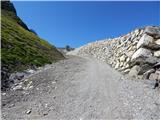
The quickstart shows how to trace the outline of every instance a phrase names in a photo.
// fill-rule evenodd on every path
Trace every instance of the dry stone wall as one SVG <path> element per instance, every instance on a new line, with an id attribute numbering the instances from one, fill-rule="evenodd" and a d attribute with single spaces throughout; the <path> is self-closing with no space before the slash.
<path id="1" fill-rule="evenodd" d="M 128 74 L 133 77 L 138 77 L 148 79 L 159 79 L 160 81 L 160 27 L 156 26 L 147 26 L 147 27 L 139 29 L 137 29 L 127 34 L 128 35 L 121 36 L 117 38 L 112 39 L 108 39 L 87 44 L 87 45 L 81 47 L 70 53 L 71 54 L 76 54 L 82 56 L 91 55 L 98 59 L 102 60 L 102 61 L 106 62 L 116 69 L 126 74 Z"/>

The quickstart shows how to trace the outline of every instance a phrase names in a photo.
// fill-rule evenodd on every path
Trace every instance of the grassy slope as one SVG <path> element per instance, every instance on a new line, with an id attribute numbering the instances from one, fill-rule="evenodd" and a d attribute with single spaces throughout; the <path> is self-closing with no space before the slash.
<path id="1" fill-rule="evenodd" d="M 64 59 L 63 55 L 59 52 L 58 52 L 56 48 L 45 41 L 41 39 L 34 34 L 26 30 L 18 24 L 18 23 L 20 19 L 17 19 L 14 14 L 14 13 L 8 11 L 2 10 L 1 19 L 1 44 L 2 46 L 1 51 L 2 69 L 4 68 L 4 67 L 8 69 L 9 72 L 20 71 L 28 68 L 32 65 L 41 66 L 47 63 L 50 63 L 55 62 L 59 60 Z"/>

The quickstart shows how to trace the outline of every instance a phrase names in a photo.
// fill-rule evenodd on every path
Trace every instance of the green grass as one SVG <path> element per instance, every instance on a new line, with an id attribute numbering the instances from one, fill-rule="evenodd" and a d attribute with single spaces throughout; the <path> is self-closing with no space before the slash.
<path id="1" fill-rule="evenodd" d="M 45 40 L 41 39 L 31 32 L 28 31 L 18 24 L 19 21 L 22 21 L 18 18 L 16 18 L 12 12 L 4 11 L 3 9 L 1 16 L 1 46 L 2 44 L 1 50 L 1 54 L 2 68 L 5 67 L 7 67 L 10 73 L 11 72 L 20 71 L 28 68 L 32 65 L 41 66 L 45 64 L 46 64 L 58 61 L 59 60 L 64 59 L 64 57 L 55 47 L 51 45 L 47 42 Z"/>

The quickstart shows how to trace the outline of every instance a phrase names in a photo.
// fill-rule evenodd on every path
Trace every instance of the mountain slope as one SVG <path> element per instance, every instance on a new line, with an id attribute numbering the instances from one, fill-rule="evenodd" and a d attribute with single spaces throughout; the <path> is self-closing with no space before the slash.
<path id="1" fill-rule="evenodd" d="M 30 31 L 25 23 L 17 16 L 16 11 L 12 3 L 10 2 L 3 2 L 5 1 L 1 2 L 2 9 L 1 20 L 1 51 L 2 71 L 2 87 L 6 87 L 7 78 L 8 78 L 10 73 L 17 71 L 19 71 L 35 66 L 41 66 L 45 64 L 55 62 L 59 60 L 64 59 L 64 57 L 55 47 L 51 45 L 47 42 L 45 40 L 41 39 Z"/>

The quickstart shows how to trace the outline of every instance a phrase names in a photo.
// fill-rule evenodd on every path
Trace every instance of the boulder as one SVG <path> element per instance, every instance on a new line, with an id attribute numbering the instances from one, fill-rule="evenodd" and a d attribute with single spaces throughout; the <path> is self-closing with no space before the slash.
<path id="1" fill-rule="evenodd" d="M 153 69 L 151 69 L 149 70 L 144 73 L 142 78 L 145 79 L 149 79 L 150 74 L 155 72 L 155 70 Z"/>
<path id="2" fill-rule="evenodd" d="M 124 66 L 125 68 L 129 68 L 129 64 L 127 62 Z"/>
<path id="3" fill-rule="evenodd" d="M 12 88 L 14 91 L 19 90 L 23 90 L 22 84 L 18 84 L 20 85 L 15 86 Z"/>
<path id="4" fill-rule="evenodd" d="M 133 66 L 130 71 L 129 74 L 130 77 L 137 77 L 141 69 L 141 67 L 137 65 L 135 66 Z"/>
<path id="5" fill-rule="evenodd" d="M 134 60 L 140 59 L 144 60 L 146 58 L 152 57 L 152 52 L 149 50 L 145 48 L 139 48 L 132 56 L 131 61 L 136 61 Z"/>
<path id="6" fill-rule="evenodd" d="M 35 70 L 30 69 L 26 71 L 29 72 L 27 73 L 31 74 L 35 73 Z"/>
<path id="7" fill-rule="evenodd" d="M 123 54 L 120 58 L 120 61 L 123 62 L 124 62 L 126 58 Z"/>
<path id="8" fill-rule="evenodd" d="M 138 30 L 137 28 L 134 32 L 137 37 L 140 32 L 139 28 Z"/>
<path id="9" fill-rule="evenodd" d="M 127 69 L 122 72 L 125 74 L 126 74 L 130 72 L 130 69 Z"/>
<path id="10" fill-rule="evenodd" d="M 155 51 L 154 54 L 155 57 L 160 57 L 160 49 L 159 51 Z"/>
<path id="11" fill-rule="evenodd" d="M 160 69 L 160 62 L 156 63 L 153 67 L 155 69 Z"/>
<path id="12" fill-rule="evenodd" d="M 15 79 L 19 80 L 23 79 L 26 73 L 22 72 L 18 72 L 16 73 L 12 73 L 9 78 L 11 80 L 15 80 Z"/>
<path id="13" fill-rule="evenodd" d="M 153 37 L 150 36 L 146 34 L 144 34 L 139 41 L 137 45 L 137 49 L 139 49 L 141 47 L 153 47 L 155 45 L 151 46 L 152 45 L 154 40 Z"/>
<path id="14" fill-rule="evenodd" d="M 129 62 L 130 60 L 129 56 L 126 60 L 126 62 Z"/>
<path id="15" fill-rule="evenodd" d="M 141 75 L 151 69 L 152 69 L 152 66 L 148 64 L 143 64 L 139 67 L 141 67 L 139 74 Z"/>
<path id="16" fill-rule="evenodd" d="M 159 60 L 157 57 L 152 56 L 152 57 L 147 58 L 142 61 L 139 62 L 142 63 L 146 63 L 152 65 L 156 64 L 156 63 L 160 62 L 160 58 Z"/>
<path id="17" fill-rule="evenodd" d="M 160 70 L 157 70 L 156 73 L 160 74 Z"/>
<path id="18" fill-rule="evenodd" d="M 118 68 L 120 64 L 121 63 L 117 62 L 115 68 L 115 69 L 119 69 Z"/>
<path id="19" fill-rule="evenodd" d="M 132 57 L 132 55 L 136 52 L 132 51 L 130 51 L 125 54 L 130 58 Z"/>
<path id="20" fill-rule="evenodd" d="M 160 38 L 160 27 L 151 26 L 147 26 L 144 31 L 145 33 L 151 36 L 152 36 L 157 39 Z"/>
<path id="21" fill-rule="evenodd" d="M 125 64 L 123 62 L 120 62 L 120 67 L 121 67 Z"/>
<path id="22" fill-rule="evenodd" d="M 150 80 L 160 80 L 160 74 L 156 73 L 151 73 L 149 77 Z"/>
<path id="23" fill-rule="evenodd" d="M 154 42 L 158 45 L 160 45 L 160 39 L 159 39 Z"/>

